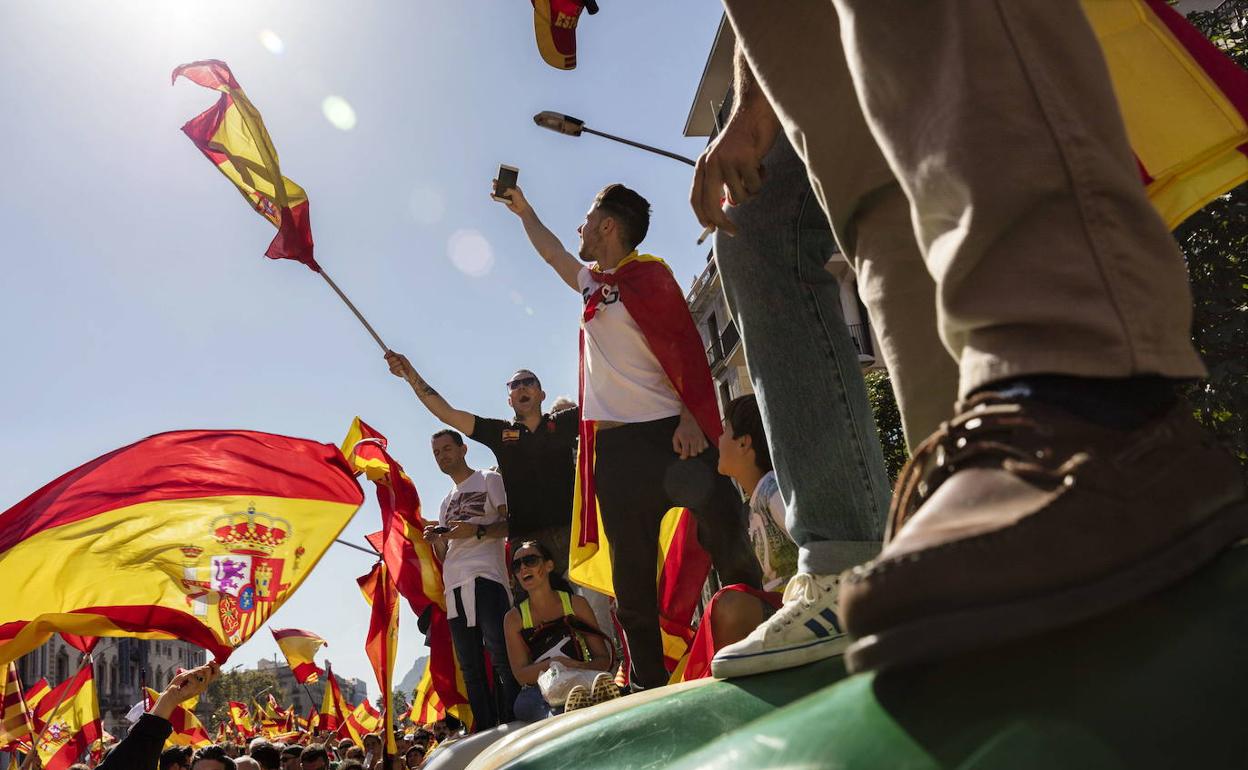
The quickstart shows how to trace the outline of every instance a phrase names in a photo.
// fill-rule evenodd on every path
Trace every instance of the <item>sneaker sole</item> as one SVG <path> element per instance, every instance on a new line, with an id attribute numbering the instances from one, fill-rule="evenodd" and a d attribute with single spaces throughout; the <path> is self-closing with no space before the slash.
<path id="1" fill-rule="evenodd" d="M 1191 575 L 1240 538 L 1248 536 L 1248 503 L 1240 501 L 1220 510 L 1206 521 L 1160 551 L 1096 582 L 1038 598 L 976 608 L 930 617 L 859 639 L 846 650 L 846 665 L 850 673 L 897 668 L 929 662 L 1053 630 L 1101 615 L 1128 603 L 1161 590 Z"/>
<path id="2" fill-rule="evenodd" d="M 711 664 L 712 676 L 723 679 L 736 678 L 774 672 L 812 663 L 844 653 L 849 641 L 848 637 L 843 634 L 823 639 L 819 639 L 800 646 L 713 658 Z"/>

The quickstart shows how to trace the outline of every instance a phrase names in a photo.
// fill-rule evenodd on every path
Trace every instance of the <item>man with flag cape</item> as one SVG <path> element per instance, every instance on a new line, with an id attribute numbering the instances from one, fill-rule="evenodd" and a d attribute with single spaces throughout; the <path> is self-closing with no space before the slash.
<path id="1" fill-rule="evenodd" d="M 517 187 L 506 192 L 509 208 L 519 216 L 535 249 L 568 286 L 582 295 L 580 389 L 582 418 L 571 563 L 572 580 L 615 595 L 631 661 L 632 683 L 642 689 L 666 684 L 676 661 L 687 642 L 691 617 L 710 562 L 723 581 L 760 587 L 761 572 L 745 533 L 740 496 L 725 477 L 718 475 L 716 442 L 722 430 L 706 354 L 682 293 L 665 262 L 636 250 L 649 228 L 649 204 L 637 193 L 616 183 L 599 192 L 579 230 L 581 264 L 542 223 Z"/>

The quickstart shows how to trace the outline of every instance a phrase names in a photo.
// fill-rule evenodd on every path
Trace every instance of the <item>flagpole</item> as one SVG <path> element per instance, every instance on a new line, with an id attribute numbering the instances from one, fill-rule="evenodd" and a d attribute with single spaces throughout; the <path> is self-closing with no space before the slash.
<path id="1" fill-rule="evenodd" d="M 365 548 L 343 540 L 335 538 L 334 542 L 354 549 L 370 555 L 371 556 L 379 556 L 378 552 L 374 550 Z"/>
<path id="2" fill-rule="evenodd" d="M 323 269 L 320 269 L 320 275 L 354 314 L 363 325 L 379 346 L 383 352 L 389 352 L 389 348 L 380 337 L 370 324 L 352 302 Z"/>

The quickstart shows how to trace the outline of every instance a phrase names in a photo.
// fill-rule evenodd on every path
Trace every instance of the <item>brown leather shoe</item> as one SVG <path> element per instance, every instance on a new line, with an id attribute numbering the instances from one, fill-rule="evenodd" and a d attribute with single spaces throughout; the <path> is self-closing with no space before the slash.
<path id="1" fill-rule="evenodd" d="M 840 589 L 841 616 L 854 642 L 845 657 L 851 671 L 890 668 L 931 660 L 1051 629 L 1100 614 L 1181 580 L 1248 532 L 1248 496 L 1240 467 L 1193 418 L 1185 403 L 1134 431 L 1119 431 L 1092 423 L 1036 401 L 1008 401 L 987 392 L 962 405 L 959 414 L 919 447 L 895 489 L 883 551 L 875 560 L 844 573 Z"/>

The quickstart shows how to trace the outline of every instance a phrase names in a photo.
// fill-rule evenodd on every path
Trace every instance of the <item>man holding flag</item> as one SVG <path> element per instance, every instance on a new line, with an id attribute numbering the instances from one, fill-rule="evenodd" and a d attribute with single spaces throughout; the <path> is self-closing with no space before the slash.
<path id="1" fill-rule="evenodd" d="M 174 729 L 170 719 L 180 704 L 201 695 L 219 674 L 219 668 L 215 661 L 177 675 L 157 698 L 149 711 L 143 714 L 124 739 L 117 745 L 103 762 L 97 766 L 97 770 L 132 770 L 136 768 L 152 768 L 156 766 L 162 748 Z"/>
<path id="2" fill-rule="evenodd" d="M 761 572 L 746 535 L 741 498 L 728 480 L 717 473 L 716 440 L 722 430 L 709 369 L 702 344 L 679 286 L 662 260 L 636 251 L 648 231 L 650 210 L 644 197 L 618 183 L 600 191 L 579 230 L 581 264 L 542 223 L 518 187 L 505 191 L 509 209 L 519 217 L 534 248 L 566 284 L 583 296 L 581 363 L 580 511 L 582 516 L 579 545 L 597 539 L 595 503 L 610 547 L 612 583 L 628 644 L 635 688 L 658 687 L 668 682 L 660 622 L 660 595 L 655 579 L 655 561 L 659 551 L 661 523 L 670 508 L 687 507 L 697 519 L 697 542 L 678 546 L 693 554 L 699 543 L 708 553 L 723 582 L 760 587 Z M 699 593 L 706 568 L 692 568 L 674 590 L 691 596 Z"/>

